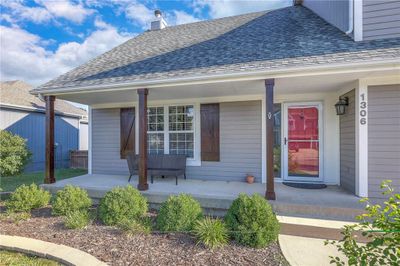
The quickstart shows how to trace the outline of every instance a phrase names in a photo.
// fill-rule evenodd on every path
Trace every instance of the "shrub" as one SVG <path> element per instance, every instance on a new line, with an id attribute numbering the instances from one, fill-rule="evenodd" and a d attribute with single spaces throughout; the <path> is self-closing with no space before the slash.
<path id="1" fill-rule="evenodd" d="M 331 260 L 329 263 L 339 265 L 400 265 L 400 194 L 396 194 L 390 184 L 391 180 L 382 182 L 381 187 L 385 191 L 381 193 L 389 198 L 385 200 L 383 207 L 378 204 L 372 205 L 367 198 L 361 200 L 361 202 L 367 202 L 366 213 L 355 218 L 360 221 L 359 224 L 345 226 L 342 230 L 343 238 L 340 242 L 332 241 L 326 241 L 325 244 L 332 244 L 336 245 L 337 249 L 347 257 L 347 263 L 343 262 L 339 257 L 330 256 Z M 356 232 L 362 232 L 362 235 L 369 240 L 366 244 L 360 244 L 356 242 Z"/>
<path id="2" fill-rule="evenodd" d="M 78 187 L 70 186 L 72 185 L 68 185 L 61 190 L 57 191 L 57 193 L 52 205 L 52 213 L 55 215 L 65 215 L 70 212 L 77 211 L 87 211 L 92 205 L 92 201 L 89 197 L 87 191 Z"/>
<path id="3" fill-rule="evenodd" d="M 207 216 L 205 219 L 197 221 L 194 227 L 194 235 L 198 238 L 198 242 L 203 244 L 207 247 L 211 249 L 217 248 L 227 244 L 229 237 L 228 231 L 224 223 L 219 219 L 214 220 Z"/>
<path id="4" fill-rule="evenodd" d="M 8 211 L 17 212 L 28 212 L 33 209 L 42 207 L 46 206 L 49 202 L 51 197 L 50 193 L 40 188 L 35 184 L 31 184 L 30 186 L 24 185 L 19 186 L 12 194 L 10 198 L 6 202 L 6 206 Z"/>
<path id="5" fill-rule="evenodd" d="M 100 202 L 99 209 L 99 216 L 102 221 L 107 225 L 115 225 L 124 219 L 133 220 L 138 220 L 144 216 L 147 212 L 148 208 L 147 200 L 141 194 L 138 190 L 129 185 L 123 188 L 119 187 L 115 188 L 107 193 L 104 197 Z"/>
<path id="6" fill-rule="evenodd" d="M 264 198 L 257 194 L 250 196 L 241 193 L 238 198 L 234 200 L 227 213 L 225 219 L 226 223 L 234 238 L 239 243 L 252 247 L 260 248 L 264 247 L 272 241 L 276 240 L 279 232 L 279 223 L 268 202 Z"/>
<path id="7" fill-rule="evenodd" d="M 64 217 L 64 225 L 69 229 L 82 229 L 86 227 L 90 222 L 90 215 L 88 211 L 86 210 L 74 210 L 72 211 L 67 213 Z"/>
<path id="8" fill-rule="evenodd" d="M 199 202 L 189 195 L 185 194 L 183 194 L 176 196 L 171 196 L 161 205 L 160 210 L 157 217 L 157 227 L 162 231 L 168 232 L 169 231 L 181 232 L 182 231 L 191 231 L 197 221 L 203 217 L 202 210 Z"/>
<path id="9" fill-rule="evenodd" d="M 140 221 L 135 220 L 123 219 L 117 223 L 117 227 L 125 234 L 128 236 L 132 236 L 138 234 L 142 235 L 146 235 L 150 233 L 151 231 L 151 221 L 148 219 L 140 219 Z"/>
<path id="10" fill-rule="evenodd" d="M 16 135 L 4 130 L 0 130 L 0 176 L 16 175 L 22 172 L 25 166 L 28 162 L 31 156 L 26 144 L 26 140 L 20 136 Z"/>

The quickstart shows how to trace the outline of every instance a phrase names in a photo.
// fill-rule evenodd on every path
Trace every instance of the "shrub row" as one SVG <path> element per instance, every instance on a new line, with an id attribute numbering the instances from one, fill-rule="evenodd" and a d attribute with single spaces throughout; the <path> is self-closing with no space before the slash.
<path id="1" fill-rule="evenodd" d="M 231 237 L 241 244 L 252 247 L 261 248 L 276 240 L 279 232 L 279 223 L 268 202 L 258 194 L 251 196 L 241 194 L 232 204 L 228 211 L 224 221 L 204 216 L 199 202 L 189 195 L 183 194 L 176 196 L 171 196 L 161 206 L 156 221 L 156 228 L 164 232 L 192 232 L 202 244 L 210 248 L 215 248 L 226 244 Z M 148 234 L 151 230 L 151 220 L 147 217 L 148 205 L 146 198 L 136 189 L 131 186 L 113 188 L 101 200 L 98 209 L 98 217 L 104 224 L 116 226 L 127 235 L 139 234 Z M 86 191 L 77 187 L 67 186 L 62 190 L 58 191 L 52 203 L 53 207 L 53 215 L 63 216 L 65 227 L 73 229 L 80 229 L 86 227 L 91 221 L 90 209 L 92 202 Z M 45 206 L 49 203 L 50 197 L 49 193 L 32 184 L 31 186 L 21 186 L 13 193 L 6 205 L 9 210 L 21 212 Z"/>

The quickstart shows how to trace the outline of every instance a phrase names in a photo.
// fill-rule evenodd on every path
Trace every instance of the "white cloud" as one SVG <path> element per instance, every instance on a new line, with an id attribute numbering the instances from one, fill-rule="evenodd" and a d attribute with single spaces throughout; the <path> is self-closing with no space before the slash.
<path id="1" fill-rule="evenodd" d="M 38 36 L 17 27 L 12 27 L 0 26 L 1 38 L 1 62 L 0 60 L 1 69 L 0 76 L 1 80 L 12 80 L 17 79 L 24 80 L 34 85 L 38 85 L 58 76 L 79 65 L 84 63 L 98 55 L 103 53 L 127 40 L 131 37 L 126 34 L 118 32 L 115 28 L 108 25 L 102 25 L 103 27 L 96 30 L 81 43 L 75 42 L 62 43 L 55 52 L 47 50 L 43 47 L 43 40 Z"/>
<path id="2" fill-rule="evenodd" d="M 200 21 L 200 19 L 183 11 L 173 10 L 174 21 L 170 23 L 172 23 L 176 25 L 185 24 Z"/>
<path id="3" fill-rule="evenodd" d="M 134 2 L 134 3 L 128 5 L 124 10 L 126 14 L 126 17 L 139 24 L 142 28 L 147 29 L 149 28 L 150 22 L 154 20 L 154 10 L 152 10 L 144 5 L 143 4 Z"/>
<path id="4" fill-rule="evenodd" d="M 213 18 L 217 18 L 247 13 L 267 10 L 279 8 L 291 5 L 293 0 L 217 0 L 219 1 L 211 0 L 196 0 L 194 4 L 195 9 L 207 7 L 209 8 L 209 15 Z"/>
<path id="5" fill-rule="evenodd" d="M 82 23 L 85 18 L 90 15 L 93 14 L 94 11 L 90 9 L 85 8 L 82 3 L 76 4 L 73 3 L 67 0 L 59 0 L 55 1 L 47 0 L 42 0 L 37 2 L 39 3 L 46 7 L 47 10 L 52 14 L 57 17 L 61 17 L 67 19 L 76 23 Z"/>
<path id="6" fill-rule="evenodd" d="M 11 12 L 11 17 L 9 13 L 7 18 L 10 18 L 6 21 L 10 22 L 15 23 L 15 21 L 20 20 L 28 20 L 36 23 L 40 23 L 48 21 L 52 18 L 52 16 L 48 10 L 42 7 L 28 7 L 23 5 L 22 2 L 14 1 L 5 1 L 1 3 L 4 7 L 5 7 L 9 8 Z"/>

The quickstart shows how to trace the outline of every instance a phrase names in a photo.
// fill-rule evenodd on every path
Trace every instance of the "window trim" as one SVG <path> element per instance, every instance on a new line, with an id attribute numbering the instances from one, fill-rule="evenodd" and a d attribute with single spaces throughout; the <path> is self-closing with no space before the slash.
<path id="1" fill-rule="evenodd" d="M 193 150 L 193 158 L 187 158 L 187 166 L 201 166 L 200 153 L 200 118 L 199 120 L 200 112 L 200 104 L 191 102 L 176 102 L 178 103 L 158 104 L 154 103 L 149 103 L 147 107 L 149 108 L 154 107 L 164 107 L 164 131 L 158 131 L 164 133 L 164 154 L 169 154 L 169 133 L 179 133 L 179 131 L 169 131 L 169 106 L 183 106 L 192 105 L 194 109 L 193 126 L 193 143 L 194 141 Z M 156 131 L 153 132 L 156 133 Z"/>

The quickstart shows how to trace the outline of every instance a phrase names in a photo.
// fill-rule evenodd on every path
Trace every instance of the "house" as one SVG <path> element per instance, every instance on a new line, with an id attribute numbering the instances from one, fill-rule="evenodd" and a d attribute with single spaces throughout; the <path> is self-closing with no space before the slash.
<path id="1" fill-rule="evenodd" d="M 22 81 L 17 80 L 15 81 L 0 82 L 0 129 L 9 131 L 22 137 L 27 140 L 27 145 L 32 154 L 31 162 L 26 166 L 25 171 L 31 172 L 44 170 L 45 162 L 45 150 L 43 149 L 45 141 L 45 103 L 37 97 L 28 92 L 34 87 Z M 88 149 L 88 123 L 86 111 L 60 99 L 56 102 L 55 111 L 55 149 L 54 153 L 55 159 L 55 167 L 60 168 L 69 167 L 69 150 Z"/>
<path id="2" fill-rule="evenodd" d="M 127 150 L 135 151 L 140 156 L 138 188 L 144 191 L 156 186 L 147 182 L 147 154 L 187 154 L 187 180 L 204 180 L 217 182 L 210 189 L 244 181 L 247 174 L 253 175 L 257 186 L 261 184 L 268 199 L 279 199 L 280 195 L 274 189 L 283 181 L 301 183 L 336 185 L 356 196 L 380 197 L 379 185 L 383 179 L 392 179 L 395 187 L 400 186 L 400 62 L 400 27 L 394 26 L 400 15 L 400 1 L 320 1 L 304 0 L 285 8 L 175 26 L 167 26 L 161 16 L 152 23 L 153 28 L 67 73 L 37 88 L 33 92 L 46 98 L 47 112 L 51 115 L 54 98 L 78 102 L 89 106 L 89 175 L 93 176 L 92 187 L 98 175 L 102 187 L 118 176 L 127 184 L 128 169 L 125 157 Z M 319 197 L 326 192 L 311 191 L 315 196 L 312 202 L 324 201 Z M 193 193 L 204 193 L 203 187 L 193 188 Z M 47 128 L 51 129 L 53 121 L 49 118 Z M 241 182 L 239 189 L 251 186 Z M 56 180 L 49 173 L 47 182 Z M 52 150 L 52 142 L 47 142 L 48 149 Z"/>

